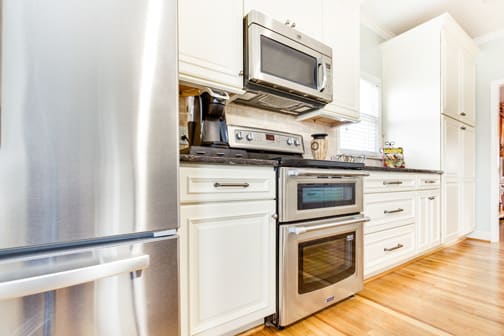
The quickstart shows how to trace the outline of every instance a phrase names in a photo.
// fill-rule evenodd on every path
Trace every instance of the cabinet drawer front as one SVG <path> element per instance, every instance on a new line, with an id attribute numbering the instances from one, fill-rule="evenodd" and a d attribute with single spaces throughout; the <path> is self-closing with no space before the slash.
<path id="1" fill-rule="evenodd" d="M 246 200 L 269 199 L 275 199 L 276 190 L 275 181 L 275 173 L 272 167 L 254 167 L 242 166 L 238 167 L 220 166 L 182 166 L 180 170 L 180 199 L 181 203 L 189 203 L 213 201 L 227 201 Z"/>
<path id="2" fill-rule="evenodd" d="M 436 189 L 440 188 L 441 180 L 441 176 L 437 174 L 419 174 L 417 177 L 417 184 L 419 189 Z"/>
<path id="3" fill-rule="evenodd" d="M 396 192 L 394 193 L 364 195 L 364 212 L 371 220 L 364 225 L 364 234 L 380 231 L 407 224 L 413 223 L 415 219 L 415 192 Z"/>
<path id="4" fill-rule="evenodd" d="M 364 260 L 365 276 L 369 276 L 379 271 L 383 271 L 390 267 L 398 264 L 415 255 L 415 225 L 408 225 L 406 226 L 371 234 L 365 235 L 364 240 Z"/>
<path id="5" fill-rule="evenodd" d="M 364 179 L 364 193 L 375 193 L 393 191 L 397 191 L 416 190 L 416 175 L 408 173 L 377 173 L 371 172 L 369 176 Z"/>

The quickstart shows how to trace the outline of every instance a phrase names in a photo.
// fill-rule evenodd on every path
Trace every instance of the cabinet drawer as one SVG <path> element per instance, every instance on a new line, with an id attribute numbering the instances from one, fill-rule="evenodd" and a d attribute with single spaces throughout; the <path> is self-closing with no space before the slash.
<path id="1" fill-rule="evenodd" d="M 402 262 L 414 256 L 415 252 L 415 225 L 408 225 L 402 227 L 366 235 L 364 238 L 364 274 L 366 277 L 385 270 Z"/>
<path id="2" fill-rule="evenodd" d="M 441 180 L 441 176 L 437 174 L 420 174 L 418 175 L 417 176 L 417 184 L 419 189 L 436 189 L 440 188 Z"/>
<path id="3" fill-rule="evenodd" d="M 395 173 L 371 172 L 369 176 L 364 179 L 364 193 L 375 193 L 393 191 L 399 191 L 416 190 L 416 175 L 408 173 Z"/>
<path id="4" fill-rule="evenodd" d="M 384 230 L 403 225 L 414 223 L 415 219 L 415 192 L 395 192 L 393 193 L 364 195 L 364 212 L 371 220 L 365 224 L 364 229 L 365 234 Z"/>
<path id="5" fill-rule="evenodd" d="M 227 166 L 191 166 L 187 165 L 180 168 L 180 203 L 189 203 L 215 201 L 227 201 L 269 199 L 275 199 L 276 190 L 275 181 L 275 173 L 273 167 Z"/>

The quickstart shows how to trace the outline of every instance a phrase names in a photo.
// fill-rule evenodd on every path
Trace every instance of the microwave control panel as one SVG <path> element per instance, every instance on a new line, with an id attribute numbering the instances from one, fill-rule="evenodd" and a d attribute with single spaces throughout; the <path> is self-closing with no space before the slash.
<path id="1" fill-rule="evenodd" d="M 287 153 L 304 154 L 304 148 L 303 137 L 298 134 L 289 133 L 271 130 L 232 125 L 228 125 L 229 146 L 232 148 L 237 148 L 272 152 Z"/>

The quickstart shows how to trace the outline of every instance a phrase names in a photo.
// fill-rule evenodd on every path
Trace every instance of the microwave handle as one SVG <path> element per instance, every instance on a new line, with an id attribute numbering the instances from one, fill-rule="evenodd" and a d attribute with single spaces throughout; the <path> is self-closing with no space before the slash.
<path id="1" fill-rule="evenodd" d="M 317 69 L 319 69 L 322 65 L 322 83 L 319 85 L 318 90 L 319 92 L 323 92 L 326 88 L 327 82 L 327 76 L 326 63 L 322 60 L 324 59 L 319 59 L 317 63 Z M 317 70 L 317 74 L 319 73 Z"/>

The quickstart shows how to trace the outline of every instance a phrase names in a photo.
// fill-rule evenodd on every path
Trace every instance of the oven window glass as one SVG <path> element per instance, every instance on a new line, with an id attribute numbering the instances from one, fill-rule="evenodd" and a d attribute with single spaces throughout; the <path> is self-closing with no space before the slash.
<path id="1" fill-rule="evenodd" d="M 336 207 L 340 206 L 353 205 L 355 204 L 355 190 L 356 186 L 355 183 L 327 183 L 325 184 L 298 184 L 297 189 L 297 198 L 298 202 L 297 206 L 298 210 L 304 210 Z"/>
<path id="2" fill-rule="evenodd" d="M 352 232 L 339 235 L 327 237 L 298 244 L 298 290 L 299 294 L 308 293 L 334 284 L 354 274 L 356 267 L 356 253 L 355 248 L 356 233 Z"/>
<path id="3" fill-rule="evenodd" d="M 261 71 L 268 74 L 290 81 L 292 81 L 313 89 L 317 89 L 317 59 L 313 57 L 267 37 L 261 35 Z"/>

